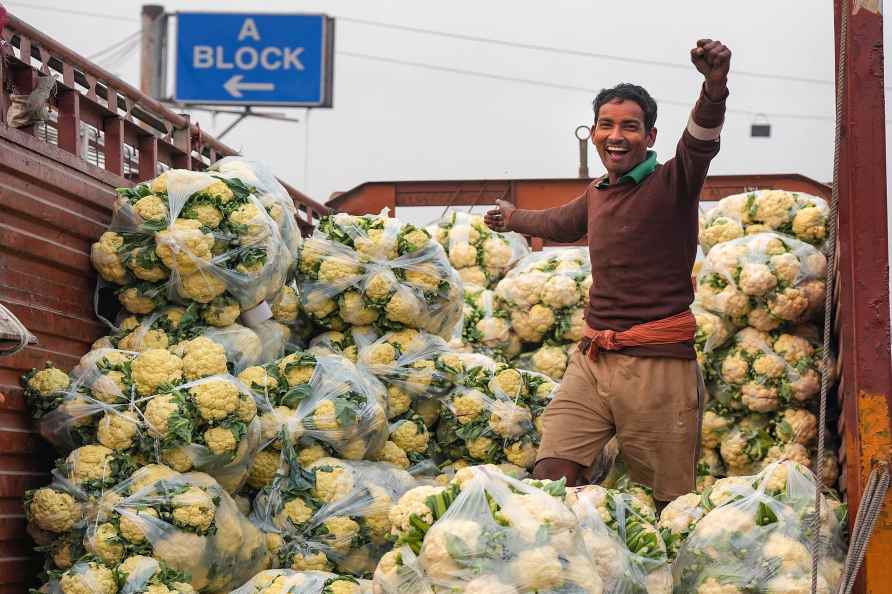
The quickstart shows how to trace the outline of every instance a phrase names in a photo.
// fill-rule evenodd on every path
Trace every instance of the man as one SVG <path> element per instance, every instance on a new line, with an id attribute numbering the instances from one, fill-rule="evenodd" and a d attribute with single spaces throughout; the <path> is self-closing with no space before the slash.
<path id="1" fill-rule="evenodd" d="M 584 194 L 563 206 L 541 211 L 521 210 L 502 200 L 485 217 L 489 227 L 570 243 L 588 235 L 593 280 L 586 316 L 586 335 L 569 363 L 560 388 L 544 414 L 542 439 L 533 476 L 554 479 L 566 476 L 569 486 L 585 483 L 584 470 L 591 466 L 614 433 L 633 481 L 650 486 L 661 505 L 694 489 L 703 403 L 702 384 L 693 347 L 696 324 L 689 308 L 694 296 L 690 277 L 697 250 L 699 196 L 710 162 L 719 151 L 719 137 L 724 116 L 731 51 L 720 42 L 703 39 L 691 51 L 691 61 L 705 78 L 701 92 L 673 158 L 660 166 L 653 151 L 657 105 L 644 88 L 626 83 L 601 91 L 594 102 L 595 121 L 591 136 L 607 173 L 589 186 Z"/>

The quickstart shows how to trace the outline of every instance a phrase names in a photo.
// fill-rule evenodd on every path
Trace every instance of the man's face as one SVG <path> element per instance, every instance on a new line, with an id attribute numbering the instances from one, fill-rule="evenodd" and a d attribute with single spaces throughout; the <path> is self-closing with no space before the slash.
<path id="1" fill-rule="evenodd" d="M 647 150 L 654 145 L 657 132 L 655 127 L 649 131 L 645 130 L 644 111 L 635 101 L 616 99 L 601 106 L 592 133 L 592 140 L 608 173 L 617 176 L 623 175 L 645 159 Z"/>

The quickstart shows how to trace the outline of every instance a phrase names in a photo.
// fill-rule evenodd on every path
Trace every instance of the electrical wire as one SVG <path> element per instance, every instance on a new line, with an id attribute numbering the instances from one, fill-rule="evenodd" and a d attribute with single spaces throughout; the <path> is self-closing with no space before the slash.
<path id="1" fill-rule="evenodd" d="M 339 50 L 337 55 L 379 62 L 419 68 L 437 71 L 514 83 L 525 84 L 543 87 L 576 92 L 583 92 L 591 95 L 596 94 L 602 89 L 557 83 L 525 78 L 509 76 L 413 61 Z M 727 112 L 750 116 L 764 116 L 769 118 L 790 119 L 813 121 L 833 121 L 833 116 L 760 111 L 731 108 L 727 108 Z M 688 108 L 692 107 L 693 102 L 661 98 L 654 98 L 660 103 Z"/>
<path id="2" fill-rule="evenodd" d="M 397 24 L 351 17 L 337 16 L 338 20 L 357 24 L 403 31 L 421 34 L 528 50 L 590 58 L 616 61 L 644 65 L 689 70 L 691 65 L 644 58 L 639 58 L 543 45 L 503 40 Z M 832 86 L 835 81 L 815 78 L 751 71 L 739 70 L 735 68 L 733 72 L 735 77 L 742 76 Z"/>
<path id="3" fill-rule="evenodd" d="M 16 6 L 25 7 L 37 10 L 42 10 L 55 12 L 79 16 L 88 16 L 88 17 L 130 22 L 139 22 L 138 18 L 127 17 L 105 13 L 100 13 L 62 8 L 46 5 L 35 4 L 23 2 L 9 1 L 5 1 L 4 4 L 12 6 Z"/>
<path id="4" fill-rule="evenodd" d="M 91 55 L 87 56 L 87 60 L 95 60 L 112 51 L 115 50 L 131 41 L 135 38 L 141 36 L 142 31 L 136 31 L 105 48 Z"/>

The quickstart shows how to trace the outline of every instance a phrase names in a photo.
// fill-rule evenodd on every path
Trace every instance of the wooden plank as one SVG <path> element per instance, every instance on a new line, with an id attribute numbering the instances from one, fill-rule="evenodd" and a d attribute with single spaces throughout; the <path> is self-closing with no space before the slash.
<path id="1" fill-rule="evenodd" d="M 75 90 L 64 90 L 60 92 L 58 100 L 59 110 L 58 126 L 59 134 L 58 146 L 74 155 L 83 156 L 83 143 L 81 135 L 81 113 L 80 105 L 81 95 Z"/>
<path id="2" fill-rule="evenodd" d="M 158 156 L 158 138 L 152 135 L 142 135 L 138 141 L 139 158 L 138 171 L 138 181 L 146 181 L 156 177 L 156 167 Z"/>

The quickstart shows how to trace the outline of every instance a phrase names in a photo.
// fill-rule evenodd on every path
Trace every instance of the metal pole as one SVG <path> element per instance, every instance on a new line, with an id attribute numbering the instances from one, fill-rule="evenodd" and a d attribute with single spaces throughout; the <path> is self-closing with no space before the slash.
<path id="1" fill-rule="evenodd" d="M 590 138 L 591 132 L 590 128 L 585 125 L 581 125 L 576 128 L 574 133 L 579 143 L 579 155 L 578 178 L 589 179 L 588 160 L 588 142 Z"/>
<path id="2" fill-rule="evenodd" d="M 145 94 L 155 98 L 163 97 L 165 93 L 162 87 L 164 67 L 162 52 L 162 39 L 165 29 L 166 20 L 163 5 L 143 5 L 141 15 L 141 47 L 140 70 L 140 90 Z"/>
<path id="3" fill-rule="evenodd" d="M 305 113 L 305 138 L 304 173 L 304 179 L 303 186 L 309 190 L 309 170 L 310 154 L 309 156 L 310 148 L 310 118 L 311 108 L 306 108 Z"/>

